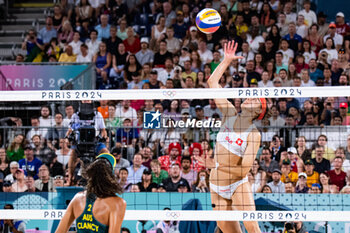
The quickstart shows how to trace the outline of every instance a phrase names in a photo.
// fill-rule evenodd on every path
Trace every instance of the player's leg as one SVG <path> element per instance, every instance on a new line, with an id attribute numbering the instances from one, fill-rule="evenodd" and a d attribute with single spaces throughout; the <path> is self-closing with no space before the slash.
<path id="1" fill-rule="evenodd" d="M 232 197 L 232 208 L 235 210 L 256 211 L 255 205 L 254 198 L 252 193 L 250 184 L 249 182 L 245 182 L 237 187 Z M 248 233 L 261 233 L 258 223 L 258 222 L 251 221 L 247 221 L 243 223 Z"/>
<path id="2" fill-rule="evenodd" d="M 230 200 L 225 199 L 212 190 L 211 191 L 211 198 L 213 209 L 214 210 L 232 210 L 232 201 Z M 242 232 L 238 221 L 217 221 L 217 224 L 220 229 L 223 233 L 240 233 Z"/>

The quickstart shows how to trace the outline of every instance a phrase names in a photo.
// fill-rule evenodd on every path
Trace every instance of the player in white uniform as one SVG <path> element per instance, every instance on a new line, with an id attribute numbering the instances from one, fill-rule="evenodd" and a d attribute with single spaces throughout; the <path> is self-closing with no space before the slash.
<path id="1" fill-rule="evenodd" d="M 257 152 L 260 146 L 261 135 L 254 125 L 252 121 L 263 119 L 267 111 L 267 103 L 265 98 L 256 98 L 254 99 L 247 99 L 241 104 L 242 112 L 238 115 L 234 106 L 226 99 L 215 99 L 215 103 L 223 114 L 223 123 L 220 131 L 217 136 L 217 140 L 214 159 L 206 158 L 202 157 L 198 158 L 200 163 L 211 168 L 210 179 L 211 198 L 213 207 L 213 210 L 236 210 L 255 211 L 255 205 L 251 187 L 248 181 L 247 175 L 256 157 Z M 233 41 L 225 45 L 224 49 L 225 53 L 224 59 L 215 70 L 209 79 L 208 84 L 210 88 L 220 88 L 219 81 L 221 77 L 233 60 L 242 59 L 234 54 L 238 45 Z M 227 233 L 231 233 L 241 232 L 239 222 L 235 221 L 218 221 L 217 223 L 222 232 Z M 257 222 L 248 221 L 243 223 L 248 233 L 261 233 Z"/>

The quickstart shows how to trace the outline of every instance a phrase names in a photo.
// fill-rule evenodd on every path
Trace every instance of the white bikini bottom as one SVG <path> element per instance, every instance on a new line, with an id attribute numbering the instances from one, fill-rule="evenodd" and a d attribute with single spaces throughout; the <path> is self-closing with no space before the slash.
<path id="1" fill-rule="evenodd" d="M 210 184 L 210 188 L 220 196 L 226 199 L 232 200 L 231 199 L 232 196 L 236 190 L 238 186 L 246 182 L 248 182 L 248 178 L 247 176 L 241 180 L 238 181 L 227 186 L 218 186 L 211 183 Z"/>

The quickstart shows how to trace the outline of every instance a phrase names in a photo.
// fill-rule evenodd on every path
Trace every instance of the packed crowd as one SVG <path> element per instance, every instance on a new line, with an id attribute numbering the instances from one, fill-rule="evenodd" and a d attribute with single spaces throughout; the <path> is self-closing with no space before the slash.
<path id="1" fill-rule="evenodd" d="M 83 0 L 71 2 L 63 0 L 53 8 L 53 15 L 47 17 L 46 24 L 40 31 L 30 30 L 22 45 L 28 54 L 17 56 L 16 62 L 92 62 L 96 64 L 97 88 L 105 89 L 208 88 L 207 80 L 223 58 L 223 45 L 232 39 L 239 43 L 237 55 L 245 57 L 233 62 L 220 80 L 222 88 L 253 87 L 282 87 L 349 86 L 350 26 L 346 23 L 344 14 L 340 12 L 328 17 L 336 22 L 327 23 L 327 16 L 323 12 L 315 13 L 313 3 L 306 0 L 301 5 L 285 0 L 272 0 L 263 2 L 258 0 L 196 1 L 188 3 L 180 1 L 172 5 L 167 1 L 143 1 L 137 4 L 133 1 L 110 0 L 102 1 Z M 252 169 L 248 176 L 254 192 L 350 193 L 349 182 L 350 137 L 346 128 L 350 123 L 348 97 L 328 98 L 304 98 L 274 99 L 270 101 L 269 117 L 257 123 L 262 135 L 262 144 Z M 134 101 L 100 101 L 98 109 L 108 133 L 106 144 L 118 162 L 118 177 L 126 192 L 153 191 L 208 192 L 208 169 L 199 165 L 195 156 L 212 156 L 218 129 L 206 129 L 191 128 L 183 130 L 168 128 L 160 131 L 140 128 L 143 123 L 143 111 L 158 111 L 173 121 L 191 119 L 200 121 L 211 118 L 220 121 L 221 115 L 213 100 L 138 100 Z M 54 191 L 57 186 L 79 185 L 67 168 L 71 152 L 70 143 L 65 137 L 70 120 L 77 107 L 67 104 L 64 111 L 43 106 L 39 117 L 30 117 L 31 128 L 27 133 L 21 128 L 23 119 L 17 116 L 1 119 L 3 125 L 16 125 L 13 129 L 7 130 L 0 151 L 0 167 L 4 191 Z M 215 34 L 201 34 L 195 25 L 196 14 L 205 7 L 216 8 L 222 17 L 222 25 Z M 234 99 L 232 103 L 240 113 L 241 99 Z"/>

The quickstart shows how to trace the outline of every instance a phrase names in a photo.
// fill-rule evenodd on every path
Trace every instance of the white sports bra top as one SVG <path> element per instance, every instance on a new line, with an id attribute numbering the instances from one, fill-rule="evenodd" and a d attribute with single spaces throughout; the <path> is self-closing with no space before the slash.
<path id="1" fill-rule="evenodd" d="M 248 136 L 251 131 L 251 130 L 255 127 L 253 123 L 246 131 L 237 133 L 233 131 L 233 127 L 235 122 L 237 118 L 237 116 L 232 117 L 226 118 L 226 120 L 222 126 L 219 133 L 217 135 L 217 143 L 219 143 L 232 153 L 240 157 L 243 157 L 247 146 L 247 140 Z"/>

